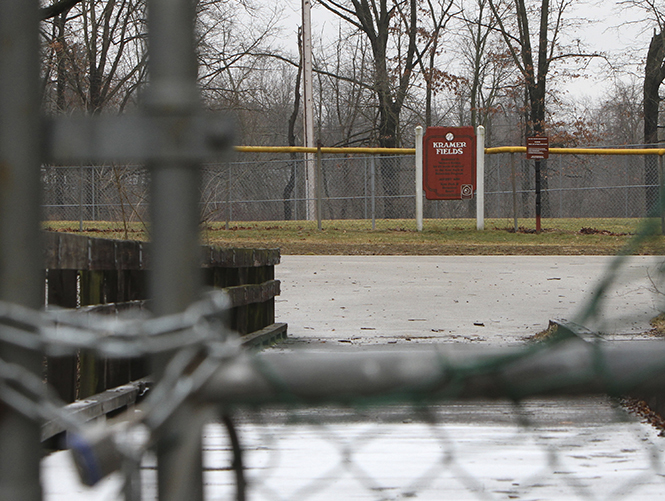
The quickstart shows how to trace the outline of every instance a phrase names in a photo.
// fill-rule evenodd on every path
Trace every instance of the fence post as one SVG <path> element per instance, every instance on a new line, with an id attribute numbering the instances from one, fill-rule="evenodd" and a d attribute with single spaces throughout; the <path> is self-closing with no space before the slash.
<path id="1" fill-rule="evenodd" d="M 514 230 L 516 234 L 518 231 L 518 208 L 517 199 L 516 180 L 515 157 L 515 153 L 511 151 L 510 155 L 511 161 L 511 174 L 512 196 L 513 212 L 514 226 Z"/>
<path id="2" fill-rule="evenodd" d="M 372 154 L 370 163 L 371 199 L 371 208 L 372 226 L 372 230 L 376 230 L 375 210 L 376 204 L 376 200 L 375 185 L 376 187 L 375 178 L 375 161 L 376 155 Z"/>
<path id="3" fill-rule="evenodd" d="M 38 1 L 34 0 L 1 0 L 0 5 L 0 114 L 0 234 L 0 299 L 35 309 L 39 308 L 44 287 L 43 260 L 39 229 L 40 217 L 39 196 L 40 192 L 41 132 L 39 113 L 40 94 L 39 85 L 39 66 Z M 38 422 L 25 417 L 0 402 L 0 500 L 39 501 L 42 495 L 40 483 L 41 427 Z M 0 356 L 5 362 L 14 363 L 37 375 L 42 375 L 42 355 L 36 352 L 0 343 Z"/>
<path id="4" fill-rule="evenodd" d="M 417 231 L 423 231 L 423 153 L 422 149 L 423 145 L 423 130 L 422 126 L 417 126 L 415 129 L 415 175 L 416 201 L 416 217 Z"/>
<path id="5" fill-rule="evenodd" d="M 316 209 L 317 227 L 319 231 L 322 230 L 322 166 L 321 149 L 321 145 L 320 140 L 317 144 L 316 163 L 316 173 L 315 177 L 316 183 Z"/>
<path id="6" fill-rule="evenodd" d="M 195 162 L 175 158 L 151 163 L 152 255 L 152 272 L 150 276 L 150 295 L 153 300 L 153 312 L 158 316 L 182 312 L 198 297 L 200 289 L 198 227 L 199 217 L 198 206 L 200 183 L 200 166 Z M 179 125 L 172 130 L 174 142 L 184 141 L 185 126 L 200 108 L 200 98 L 196 82 L 197 66 L 194 48 L 194 3 L 189 0 L 148 0 L 149 83 L 146 93 L 146 110 L 150 115 L 169 121 L 177 121 Z M 202 432 L 202 411 L 185 402 L 164 425 L 163 438 L 156 444 L 158 496 L 161 501 L 183 499 L 203 501 Z M 158 383 L 173 353 L 153 357 L 153 372 Z"/>
<path id="7" fill-rule="evenodd" d="M 665 181 L 662 177 L 665 175 L 665 171 L 663 169 L 663 155 L 658 154 L 658 172 L 660 179 L 660 197 L 659 201 L 660 213 L 660 234 L 665 236 L 665 204 L 663 204 L 663 197 L 665 186 Z"/>
<path id="8" fill-rule="evenodd" d="M 231 214 L 231 166 L 230 162 L 226 162 L 227 177 L 226 182 L 226 202 L 225 229 L 229 230 L 230 226 Z"/>
<path id="9" fill-rule="evenodd" d="M 98 211 L 96 207 L 95 186 L 96 186 L 95 173 L 95 167 L 91 165 L 91 219 L 96 222 L 97 216 Z"/>
<path id="10" fill-rule="evenodd" d="M 477 230 L 484 230 L 484 170 L 485 128 L 481 125 L 477 127 L 477 149 L 476 156 L 477 160 L 476 185 L 476 207 L 477 205 L 476 216 Z"/>
<path id="11" fill-rule="evenodd" d="M 364 219 L 368 219 L 368 195 L 367 191 L 368 181 L 368 166 L 367 157 L 364 157 L 364 183 L 363 190 L 364 198 L 363 196 L 364 206 Z"/>
<path id="12" fill-rule="evenodd" d="M 79 166 L 79 232 L 83 232 L 83 166 Z"/>

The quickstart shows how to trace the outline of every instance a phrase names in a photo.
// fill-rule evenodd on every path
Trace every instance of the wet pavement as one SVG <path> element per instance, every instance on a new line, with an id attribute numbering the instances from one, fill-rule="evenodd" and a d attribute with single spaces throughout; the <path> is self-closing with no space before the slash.
<path id="1" fill-rule="evenodd" d="M 625 413 L 617 403 L 605 397 L 567 399 L 533 399 L 516 406 L 509 402 L 457 402 L 429 407 L 426 412 L 406 406 L 377 409 L 278 409 L 237 417 L 251 489 L 249 499 L 525 499 L 661 499 L 665 480 L 665 438 L 658 436 L 658 430 Z M 275 276 L 282 281 L 282 294 L 276 301 L 277 321 L 289 323 L 289 340 L 270 349 L 276 351 L 290 351 L 304 346 L 316 350 L 352 350 L 394 345 L 451 342 L 490 346 L 517 344 L 547 327 L 549 319 L 575 319 L 607 272 L 610 257 L 419 257 L 283 256 Z M 648 336 L 649 320 L 657 314 L 661 296 L 655 270 L 662 258 L 631 257 L 617 285 L 604 293 L 602 314 L 584 324 L 612 339 L 640 339 Z M 46 500 L 115 499 L 120 480 L 115 476 L 93 491 L 79 486 L 65 452 L 44 459 Z M 230 446 L 222 428 L 211 424 L 205 431 L 206 499 L 232 499 L 233 493 Z M 144 467 L 146 500 L 155 498 L 154 464 L 149 458 Z"/>

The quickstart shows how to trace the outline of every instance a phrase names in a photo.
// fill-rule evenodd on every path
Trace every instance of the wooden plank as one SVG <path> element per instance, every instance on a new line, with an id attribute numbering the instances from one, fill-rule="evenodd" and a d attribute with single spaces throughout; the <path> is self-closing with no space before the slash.
<path id="1" fill-rule="evenodd" d="M 89 269 L 88 262 L 88 238 L 80 235 L 66 234 L 62 233 L 58 235 L 58 246 L 56 256 L 56 265 L 49 268 L 62 269 L 69 269 L 82 270 Z"/>
<path id="2" fill-rule="evenodd" d="M 43 237 L 44 253 L 43 251 L 45 269 L 55 269 L 59 268 L 58 254 L 59 242 L 59 234 L 56 232 L 43 232 Z"/>
<path id="3" fill-rule="evenodd" d="M 273 344 L 283 339 L 287 339 L 287 329 L 288 327 L 286 323 L 274 323 L 262 329 L 242 337 L 242 345 L 247 348 L 254 348 L 254 349 Z"/>
<path id="4" fill-rule="evenodd" d="M 223 289 L 228 295 L 230 299 L 232 307 L 238 307 L 256 303 L 262 303 L 271 299 L 280 294 L 280 286 L 281 284 L 279 280 L 270 280 L 260 284 L 249 284 L 240 286 L 230 287 Z"/>
<path id="5" fill-rule="evenodd" d="M 143 308 L 148 295 L 146 275 L 150 265 L 150 247 L 149 243 L 92 238 L 83 235 L 46 232 L 44 238 L 45 245 L 44 256 L 45 267 L 51 274 L 52 289 L 50 303 L 73 308 L 77 306 L 76 277 L 80 276 L 80 306 L 87 311 L 115 314 L 120 310 L 136 307 L 135 301 L 140 301 Z M 239 249 L 203 246 L 201 252 L 205 283 L 228 291 L 233 306 L 231 314 L 232 327 L 244 334 L 274 322 L 274 297 L 279 294 L 279 281 L 274 281 L 274 266 L 280 262 L 279 249 Z M 79 397 L 85 397 L 130 378 L 143 377 L 147 371 L 145 360 L 135 359 L 110 362 L 96 359 L 93 354 L 82 352 L 79 362 Z M 77 361 L 71 359 L 53 360 L 47 367 L 47 375 L 63 398 L 70 400 L 75 387 Z M 68 289 L 57 286 L 58 277 L 68 277 Z M 57 299 L 63 295 L 68 295 L 67 299 Z M 107 306 L 103 303 L 114 303 Z"/>
<path id="6" fill-rule="evenodd" d="M 238 268 L 243 267 L 274 266 L 280 263 L 280 253 L 279 249 L 254 249 L 232 248 L 223 248 L 216 246 L 203 246 L 201 253 L 202 266 L 207 267 L 219 267 Z"/>
<path id="7" fill-rule="evenodd" d="M 73 403 L 64 407 L 64 410 L 70 412 L 78 418 L 84 421 L 89 421 L 126 407 L 135 403 L 139 397 L 145 391 L 146 385 L 146 381 L 137 381 L 115 388 L 107 390 L 101 393 Z M 59 422 L 53 421 L 48 421 L 42 425 L 41 440 L 44 441 L 66 430 Z"/>
<path id="8" fill-rule="evenodd" d="M 149 269 L 150 243 L 95 238 L 69 233 L 44 232 L 44 249 L 45 268 L 54 269 L 104 270 L 109 269 Z M 277 265 L 280 261 L 280 249 L 259 249 L 223 248 L 216 246 L 201 246 L 201 262 L 203 267 L 248 268 Z"/>
<path id="9" fill-rule="evenodd" d="M 65 308 L 76 308 L 78 299 L 77 284 L 78 270 L 71 270 L 47 269 L 48 291 L 47 304 L 53 306 L 57 306 Z"/>
<path id="10" fill-rule="evenodd" d="M 77 356 L 64 356 L 62 357 L 47 357 L 46 364 L 46 377 L 48 384 L 52 386 L 60 398 L 67 403 L 75 401 L 76 395 L 77 373 Z M 47 269 L 48 290 L 47 304 L 67 308 L 76 308 L 78 299 L 77 286 L 78 270 L 63 270 Z"/>
<path id="11" fill-rule="evenodd" d="M 93 353 L 88 351 L 82 350 L 80 354 L 79 361 L 80 372 L 78 397 L 79 399 L 88 397 L 106 389 L 105 383 L 106 367 L 105 360 L 99 358 Z M 106 299 L 103 297 L 104 275 L 104 271 L 99 271 L 85 270 L 81 272 L 80 288 L 81 292 L 81 306 L 96 305 L 104 303 Z"/>
<path id="12" fill-rule="evenodd" d="M 88 240 L 89 251 L 88 260 L 88 270 L 112 270 L 116 269 L 115 248 L 115 241 L 110 239 L 90 238 Z"/>
<path id="13" fill-rule="evenodd" d="M 67 405 L 64 409 L 83 421 L 89 421 L 93 420 L 135 404 L 140 396 L 146 391 L 148 380 L 142 379 L 111 389 Z M 287 323 L 275 323 L 242 338 L 241 344 L 246 348 L 257 349 L 266 346 L 287 338 Z M 41 440 L 45 441 L 65 431 L 64 427 L 57 421 L 48 421 L 42 425 Z"/>
<path id="14" fill-rule="evenodd" d="M 139 242 L 114 240 L 115 252 L 115 269 L 122 270 L 137 270 L 142 268 L 142 250 Z"/>

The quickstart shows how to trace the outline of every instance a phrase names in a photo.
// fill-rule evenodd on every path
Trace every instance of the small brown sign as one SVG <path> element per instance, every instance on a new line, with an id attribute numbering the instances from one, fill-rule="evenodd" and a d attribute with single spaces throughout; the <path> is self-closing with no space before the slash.
<path id="1" fill-rule="evenodd" d="M 549 137 L 527 137 L 527 145 L 526 158 L 529 159 L 539 160 L 540 159 L 547 159 L 549 156 Z"/>
<path id="2" fill-rule="evenodd" d="M 472 199 L 476 185 L 476 140 L 474 127 L 428 127 L 423 139 L 423 186 L 427 200 L 447 200 Z"/>

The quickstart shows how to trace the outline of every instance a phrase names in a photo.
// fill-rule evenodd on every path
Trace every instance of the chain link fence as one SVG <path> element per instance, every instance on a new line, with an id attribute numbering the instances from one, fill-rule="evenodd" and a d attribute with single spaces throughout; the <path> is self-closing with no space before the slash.
<path id="1" fill-rule="evenodd" d="M 544 218 L 641 218 L 649 214 L 649 197 L 657 196 L 658 184 L 646 184 L 649 158 L 641 156 L 554 155 L 543 163 L 542 212 Z M 306 163 L 303 159 L 270 159 L 204 165 L 201 214 L 203 222 L 281 221 L 315 219 L 312 208 L 313 195 L 308 197 Z M 415 218 L 415 170 L 413 156 L 351 156 L 331 155 L 321 159 L 321 219 L 343 226 L 345 221 L 411 220 Z M 42 169 L 44 218 L 53 221 L 145 221 L 147 217 L 149 173 L 139 166 L 109 166 L 63 167 L 47 166 Z M 516 154 L 486 155 L 485 218 L 531 218 L 535 210 L 535 183 L 533 163 Z M 423 204 L 425 219 L 450 220 L 451 227 L 457 226 L 455 219 L 475 218 L 476 200 L 427 201 Z"/>
<path id="2" fill-rule="evenodd" d="M 150 444 L 179 402 L 192 401 L 199 405 L 180 436 L 194 443 L 189 456 L 180 459 L 183 466 L 197 455 L 196 423 L 213 422 L 202 427 L 205 499 L 300 500 L 356 499 L 361 500 L 425 499 L 495 500 L 518 499 L 659 499 L 665 485 L 665 421 L 635 397 L 656 397 L 655 408 L 663 409 L 662 389 L 665 382 L 665 345 L 647 334 L 622 341 L 619 334 L 608 340 L 575 324 L 560 324 L 547 340 L 508 347 L 475 343 L 432 342 L 410 348 L 400 343 L 379 349 L 343 349 L 297 341 L 255 354 L 239 351 L 230 332 L 222 343 L 216 312 L 197 305 L 183 316 L 177 327 L 149 319 L 142 329 L 157 338 L 169 335 L 169 348 L 178 342 L 187 343 L 167 369 L 168 378 L 149 392 L 138 413 L 107 422 L 104 428 L 71 428 L 82 437 L 78 452 L 84 467 L 125 453 L 126 466 L 103 491 L 79 490 L 87 500 L 93 496 L 114 499 L 119 489 L 135 493 L 126 500 L 157 498 L 157 465 Z M 629 283 L 662 312 L 665 268 L 660 261 L 640 275 L 624 255 L 615 258 L 574 319 L 585 324 L 611 316 L 609 300 Z M 87 349 L 135 350 L 142 346 L 142 339 L 127 339 L 127 325 L 74 320 L 61 313 L 58 326 L 89 330 Z M 55 348 L 67 340 L 74 347 L 71 332 L 50 332 L 46 317 L 35 321 L 43 330 Z M 653 222 L 637 239 L 648 238 L 656 229 Z M 193 332 L 207 342 L 191 347 Z M 19 316 L 4 315 L 0 320 L 16 324 Z M 50 499 L 72 499 L 71 491 Z M 164 346 L 154 342 L 147 347 L 160 351 Z M 18 373 L 15 381 L 29 382 Z M 170 487 L 178 488 L 178 477 Z"/>
<path id="3" fill-rule="evenodd" d="M 617 404 L 600 398 L 554 400 L 537 399 L 515 404 L 502 402 L 452 403 L 447 405 L 383 408 L 325 408 L 313 412 L 295 408 L 259 412 L 237 416 L 238 431 L 243 450 L 248 499 L 261 500 L 348 499 L 371 500 L 413 499 L 437 500 L 576 499 L 659 499 L 665 486 L 662 437 L 626 414 Z M 226 430 L 212 424 L 204 431 L 207 499 L 232 499 L 236 490 L 234 471 L 228 467 L 234 463 L 233 452 Z M 147 487 L 145 499 L 152 499 L 154 489 Z M 146 463 L 146 475 L 153 463 Z"/>
<path id="4" fill-rule="evenodd" d="M 150 179 L 147 170 L 139 166 L 83 166 L 77 167 L 43 166 L 41 174 L 44 192 L 42 200 L 43 218 L 47 221 L 143 221 L 148 218 L 148 195 Z"/>
<path id="5" fill-rule="evenodd" d="M 105 458 L 111 443 L 125 444 L 125 476 L 117 474 L 110 498 L 123 488 L 127 499 L 153 499 L 157 496 L 156 463 L 149 447 L 152 435 L 160 437 L 162 423 L 179 403 L 191 398 L 204 403 L 193 421 L 217 421 L 210 411 L 211 405 L 224 425 L 210 424 L 203 427 L 204 487 L 207 499 L 370 499 L 653 499 L 661 497 L 665 481 L 665 443 L 661 437 L 662 419 L 642 404 L 618 399 L 643 384 L 662 388 L 664 363 L 658 343 L 641 348 L 633 343 L 619 343 L 614 357 L 604 351 L 604 341 L 589 332 L 533 348 L 525 345 L 509 356 L 497 354 L 495 346 L 466 345 L 476 358 L 458 363 L 444 354 L 447 346 L 424 350 L 416 359 L 396 346 L 388 361 L 382 353 L 354 358 L 343 352 L 328 362 L 320 356 L 324 348 L 298 352 L 278 347 L 254 358 L 237 353 L 231 344 L 220 343 L 219 325 L 204 318 L 189 318 L 181 327 L 183 341 L 194 331 L 207 339 L 195 350 L 180 350 L 184 358 L 171 366 L 166 386 L 152 394 L 129 422 L 109 422 L 104 441 L 85 436 L 84 461 L 97 452 Z M 304 162 L 272 161 L 205 165 L 202 213 L 205 221 L 302 220 L 308 215 Z M 549 217 L 639 217 L 645 215 L 649 186 L 640 182 L 644 171 L 643 157 L 577 157 L 565 155 L 551 158 L 547 166 Z M 325 158 L 322 164 L 323 220 L 387 219 L 391 209 L 407 220 L 414 217 L 413 157 L 379 157 Z M 46 203 L 55 220 L 86 212 L 91 217 L 145 219 L 148 173 L 139 168 L 79 168 L 44 170 L 46 192 L 60 181 L 48 181 L 48 175 L 71 185 L 70 208 Z M 486 210 L 489 217 L 512 217 L 513 199 L 522 200 L 526 213 L 532 200 L 532 171 L 528 163 L 508 154 L 488 157 Z M 618 258 L 578 319 L 603 318 L 602 299 L 610 295 L 621 262 Z M 425 217 L 457 219 L 474 216 L 474 201 L 427 203 Z M 650 271 L 651 285 L 643 291 L 654 304 L 662 305 L 663 267 Z M 183 437 L 195 443 L 196 425 L 189 422 Z M 486 386 L 501 390 L 493 400 L 484 400 Z M 88 347 L 115 340 L 106 331 Z M 200 366 L 192 362 L 203 352 L 207 356 Z M 248 405 L 235 406 L 237 397 L 251 401 Z M 19 385 L 24 378 L 20 373 L 11 384 Z M 122 186 L 122 179 L 131 180 L 131 189 Z M 135 467 L 140 470 L 139 496 Z M 565 398 L 544 397 L 559 392 Z M 126 444 L 147 444 L 134 449 Z M 478 400 L 468 400 L 478 390 Z M 575 397 L 585 391 L 593 396 Z"/>

